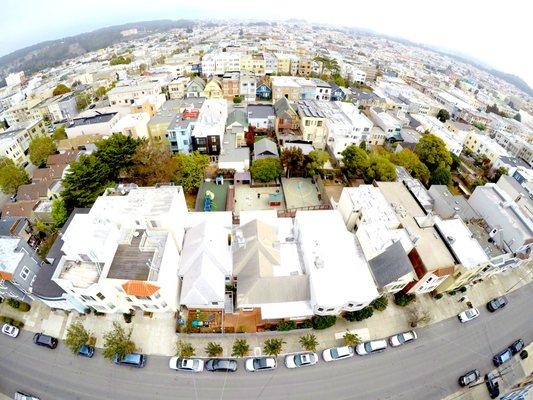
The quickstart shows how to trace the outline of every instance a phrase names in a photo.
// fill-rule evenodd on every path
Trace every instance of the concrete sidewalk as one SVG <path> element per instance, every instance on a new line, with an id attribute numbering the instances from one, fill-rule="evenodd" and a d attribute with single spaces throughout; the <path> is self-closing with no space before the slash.
<path id="1" fill-rule="evenodd" d="M 180 339 L 191 343 L 195 347 L 197 356 L 205 356 L 205 346 L 212 341 L 220 344 L 224 348 L 223 356 L 230 356 L 234 341 L 239 338 L 244 338 L 248 341 L 252 354 L 261 354 L 264 340 L 271 337 L 281 337 L 285 342 L 283 354 L 302 350 L 298 340 L 302 335 L 311 332 L 317 337 L 319 349 L 340 345 L 343 339 L 336 339 L 341 332 L 356 330 L 361 332 L 361 339 L 365 340 L 387 337 L 399 332 L 412 329 L 409 324 L 409 309 L 414 306 L 429 313 L 431 317 L 430 324 L 453 317 L 467 308 L 466 302 L 458 302 L 464 294 L 477 307 L 483 307 L 491 299 L 517 289 L 533 281 L 533 264 L 516 270 L 510 270 L 469 288 L 465 294 L 459 293 L 453 296 L 445 295 L 437 301 L 428 295 L 418 295 L 416 301 L 407 307 L 400 307 L 394 304 L 393 297 L 389 297 L 389 305 L 383 312 L 375 311 L 372 317 L 360 322 L 349 322 L 339 316 L 334 327 L 323 330 L 304 329 L 285 332 L 265 332 L 253 334 L 175 334 L 175 313 L 155 314 L 151 317 L 145 317 L 140 313 L 133 317 L 131 324 L 125 324 L 123 316 L 119 314 L 97 316 L 93 314 L 81 315 L 75 312 L 52 311 L 45 305 L 37 301 L 32 304 L 32 309 L 26 313 L 21 313 L 4 303 L 0 304 L 0 315 L 5 315 L 21 320 L 25 323 L 24 329 L 35 332 L 42 332 L 64 339 L 68 325 L 79 319 L 84 325 L 97 339 L 97 347 L 103 347 L 103 335 L 112 328 L 113 322 L 117 321 L 127 327 L 133 328 L 132 338 L 142 353 L 158 355 L 175 355 L 176 341 Z"/>

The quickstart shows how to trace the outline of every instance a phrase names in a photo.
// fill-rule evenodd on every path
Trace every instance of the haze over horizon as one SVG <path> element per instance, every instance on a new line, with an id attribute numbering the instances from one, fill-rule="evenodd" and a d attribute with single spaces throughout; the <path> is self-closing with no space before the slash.
<path id="1" fill-rule="evenodd" d="M 4 0 L 3 5 L 3 17 L 0 40 L 0 56 L 43 41 L 58 39 L 109 26 L 132 22 L 163 19 L 250 19 L 279 21 L 295 18 L 314 22 L 372 30 L 379 34 L 393 36 L 465 56 L 499 70 L 517 75 L 533 88 L 533 71 L 531 52 L 524 51 L 527 38 L 531 36 L 526 5 L 518 0 L 507 0 L 505 7 L 497 6 L 495 1 L 469 1 L 449 0 L 444 7 L 436 5 L 432 10 L 423 0 L 408 0 L 401 2 L 386 1 L 378 8 L 369 3 L 357 3 L 338 1 L 326 9 L 322 5 L 302 7 L 297 1 L 291 2 L 276 0 L 261 3 L 257 0 L 203 0 L 202 6 L 192 5 L 183 0 L 152 0 L 148 7 L 143 0 L 92 0 L 89 7 L 72 7 L 73 3 L 65 0 L 52 0 L 36 3 L 30 0 Z M 53 16 L 53 25 L 49 19 L 42 16 Z"/>

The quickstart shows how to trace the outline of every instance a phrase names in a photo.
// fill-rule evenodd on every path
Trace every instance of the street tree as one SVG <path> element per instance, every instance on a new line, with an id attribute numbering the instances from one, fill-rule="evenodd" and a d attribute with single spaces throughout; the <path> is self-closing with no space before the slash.
<path id="1" fill-rule="evenodd" d="M 174 179 L 175 183 L 183 187 L 184 191 L 189 192 L 194 192 L 199 188 L 205 176 L 205 171 L 209 164 L 209 156 L 201 154 L 197 151 L 190 154 L 179 153 L 174 156 L 176 163 L 176 173 Z"/>
<path id="2" fill-rule="evenodd" d="M 281 165 L 278 159 L 273 157 L 269 157 L 260 159 L 253 161 L 250 171 L 252 175 L 253 179 L 263 182 L 269 182 L 274 180 L 280 175 L 281 171 Z"/>
<path id="3" fill-rule="evenodd" d="M 348 145 L 342 152 L 343 172 L 350 178 L 363 178 L 370 164 L 370 160 L 366 151 L 360 148 L 355 145 Z"/>
<path id="4" fill-rule="evenodd" d="M 128 172 L 130 179 L 140 186 L 152 186 L 158 183 L 167 183 L 173 181 L 176 175 L 178 164 L 178 159 L 172 156 L 169 143 L 162 141 L 145 140 L 139 144 L 132 159 L 132 165 Z"/>
<path id="5" fill-rule="evenodd" d="M 371 154 L 369 158 L 369 167 L 368 167 L 364 177 L 366 183 L 370 183 L 375 180 L 376 181 L 390 182 L 396 180 L 396 169 L 393 163 L 392 163 L 385 157 Z"/>
<path id="6" fill-rule="evenodd" d="M 304 335 L 299 338 L 299 342 L 303 349 L 305 350 L 314 352 L 318 346 L 318 341 L 315 335 L 311 333 Z"/>
<path id="7" fill-rule="evenodd" d="M 278 357 L 277 356 L 282 352 L 283 346 L 286 342 L 282 339 L 278 338 L 271 338 L 265 340 L 263 350 L 266 355 L 274 356 Z"/>
<path id="8" fill-rule="evenodd" d="M 329 156 L 327 152 L 322 150 L 313 150 L 308 154 L 305 167 L 308 175 L 317 175 L 323 167 L 325 163 L 329 160 Z"/>
<path id="9" fill-rule="evenodd" d="M 55 142 L 51 137 L 42 135 L 43 136 L 37 136 L 31 140 L 28 148 L 30 161 L 35 165 L 40 167 L 45 166 L 49 155 L 55 154 L 57 152 L 57 148 Z"/>
<path id="10" fill-rule="evenodd" d="M 302 173 L 305 162 L 305 157 L 300 147 L 288 147 L 281 152 L 280 158 L 281 166 L 285 169 L 287 178 L 295 176 L 302 176 Z"/>
<path id="11" fill-rule="evenodd" d="M 65 131 L 65 127 L 66 126 L 62 125 L 57 128 L 54 131 L 52 135 L 53 139 L 56 141 L 67 139 L 67 136 Z"/>
<path id="12" fill-rule="evenodd" d="M 104 334 L 104 345 L 103 356 L 106 358 L 112 360 L 116 353 L 121 358 L 128 354 L 136 351 L 136 345 L 131 339 L 132 329 L 126 330 L 117 322 L 113 322 L 113 330 L 109 331 Z"/>
<path id="13" fill-rule="evenodd" d="M 0 187 L 2 191 L 6 194 L 15 194 L 19 186 L 29 183 L 29 177 L 27 173 L 23 168 L 18 166 L 9 158 L 4 157 L 0 159 Z"/>
<path id="14" fill-rule="evenodd" d="M 343 336 L 343 341 L 345 346 L 354 346 L 362 342 L 361 341 L 361 340 L 357 334 L 346 332 Z"/>
<path id="15" fill-rule="evenodd" d="M 223 352 L 223 348 L 222 347 L 219 343 L 213 342 L 208 342 L 204 350 L 206 350 L 205 351 L 209 357 L 217 357 L 221 356 Z"/>
<path id="16" fill-rule="evenodd" d="M 192 344 L 191 343 L 180 340 L 178 340 L 176 344 L 176 356 L 180 357 L 181 358 L 189 358 L 194 356 L 195 354 L 195 350 Z"/>
<path id="17" fill-rule="evenodd" d="M 81 321 L 77 321 L 70 324 L 67 329 L 67 335 L 65 340 L 65 344 L 69 347 L 73 354 L 77 354 L 83 346 L 88 344 L 90 339 L 91 333 L 85 329 Z"/>
<path id="18" fill-rule="evenodd" d="M 246 339 L 236 339 L 234 343 L 232 349 L 232 356 L 235 357 L 242 357 L 247 356 L 250 350 L 250 347 Z"/>
<path id="19" fill-rule="evenodd" d="M 387 308 L 388 304 L 388 300 L 386 296 L 384 295 L 380 297 L 371 302 L 370 306 L 372 306 L 374 310 L 380 311 L 384 311 Z"/>
<path id="20" fill-rule="evenodd" d="M 418 307 L 414 306 L 408 310 L 409 314 L 409 322 L 411 327 L 414 328 L 418 326 L 422 326 L 428 324 L 431 320 L 431 315 L 427 310 L 423 310 Z"/>

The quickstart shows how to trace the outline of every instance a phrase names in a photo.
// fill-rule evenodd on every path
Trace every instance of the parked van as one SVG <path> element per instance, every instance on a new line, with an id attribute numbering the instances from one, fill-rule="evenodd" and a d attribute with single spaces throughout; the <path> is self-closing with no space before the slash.
<path id="1" fill-rule="evenodd" d="M 134 367 L 141 368 L 145 366 L 147 357 L 143 354 L 135 353 L 129 353 L 131 354 L 126 354 L 124 357 L 120 358 L 118 354 L 115 354 L 113 361 L 115 364 L 122 365 L 126 365 Z"/>
<path id="2" fill-rule="evenodd" d="M 384 351 L 387 347 L 387 342 L 383 338 L 379 340 L 369 341 L 358 344 L 355 348 L 356 353 L 359 355 L 366 355 L 380 352 Z"/>

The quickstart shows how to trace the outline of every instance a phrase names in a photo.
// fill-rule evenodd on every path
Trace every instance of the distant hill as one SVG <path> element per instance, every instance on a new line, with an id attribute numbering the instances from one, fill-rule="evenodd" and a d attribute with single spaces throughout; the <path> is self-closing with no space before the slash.
<path id="1" fill-rule="evenodd" d="M 23 70 L 28 75 L 49 67 L 55 66 L 68 59 L 121 42 L 144 36 L 159 31 L 166 31 L 171 29 L 192 27 L 195 22 L 187 20 L 158 20 L 129 23 L 105 28 L 60 39 L 43 42 L 15 51 L 0 58 L 0 87 L 5 85 L 4 77 L 11 72 Z M 122 37 L 121 31 L 134 28 L 138 29 L 137 35 Z"/>

